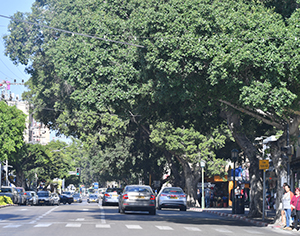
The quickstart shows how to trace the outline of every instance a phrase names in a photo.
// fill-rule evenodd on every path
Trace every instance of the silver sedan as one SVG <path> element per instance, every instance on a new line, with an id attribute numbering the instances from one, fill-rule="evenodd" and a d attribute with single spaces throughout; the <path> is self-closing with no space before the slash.
<path id="1" fill-rule="evenodd" d="M 155 196 L 150 186 L 144 185 L 127 185 L 124 189 L 123 193 L 120 195 L 119 200 L 119 212 L 121 213 L 125 213 L 125 211 L 148 211 L 150 215 L 155 215 L 156 211 Z"/>
<path id="2" fill-rule="evenodd" d="M 164 187 L 166 188 L 162 188 L 157 197 L 157 207 L 160 211 L 162 207 L 163 208 L 179 208 L 181 212 L 182 211 L 186 211 L 187 207 L 186 205 L 187 205 L 186 195 L 183 190 L 179 187 Z"/>

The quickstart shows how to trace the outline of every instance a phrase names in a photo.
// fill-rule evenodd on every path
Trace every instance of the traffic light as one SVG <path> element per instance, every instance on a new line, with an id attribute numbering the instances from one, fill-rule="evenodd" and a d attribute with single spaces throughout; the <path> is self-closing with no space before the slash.
<path id="1" fill-rule="evenodd" d="M 80 168 L 76 168 L 76 175 L 79 176 L 80 176 Z"/>

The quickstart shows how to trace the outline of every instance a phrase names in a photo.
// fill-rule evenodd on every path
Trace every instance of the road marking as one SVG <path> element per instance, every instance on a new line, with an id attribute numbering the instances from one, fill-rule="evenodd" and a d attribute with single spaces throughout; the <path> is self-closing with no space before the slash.
<path id="1" fill-rule="evenodd" d="M 200 231 L 202 230 L 196 227 L 183 227 L 186 229 L 190 231 Z"/>
<path id="2" fill-rule="evenodd" d="M 19 209 L 19 211 L 28 211 L 28 209 Z"/>
<path id="3" fill-rule="evenodd" d="M 100 209 L 100 214 L 101 222 L 102 224 L 106 224 L 105 215 L 104 209 L 102 205 L 98 205 L 98 206 Z"/>
<path id="4" fill-rule="evenodd" d="M 110 228 L 112 227 L 108 224 L 96 224 L 96 228 Z"/>
<path id="5" fill-rule="evenodd" d="M 51 223 L 47 223 L 49 224 L 45 223 L 43 224 L 38 224 L 33 227 L 48 227 L 53 224 Z"/>
<path id="6" fill-rule="evenodd" d="M 21 226 L 22 225 L 7 225 L 2 228 L 17 228 Z"/>
<path id="7" fill-rule="evenodd" d="M 158 229 L 163 230 L 172 230 L 174 229 L 168 226 L 156 226 Z"/>
<path id="8" fill-rule="evenodd" d="M 77 218 L 76 221 L 84 221 L 86 219 L 82 218 Z"/>
<path id="9" fill-rule="evenodd" d="M 127 225 L 125 226 L 129 229 L 141 229 L 143 228 L 139 225 Z"/>
<path id="10" fill-rule="evenodd" d="M 64 227 L 81 227 L 81 224 L 75 224 L 69 223 Z"/>
<path id="11" fill-rule="evenodd" d="M 81 209 L 84 211 L 89 211 L 89 209 Z"/>
<path id="12" fill-rule="evenodd" d="M 234 233 L 232 231 L 225 229 L 213 229 L 215 230 L 222 233 Z"/>

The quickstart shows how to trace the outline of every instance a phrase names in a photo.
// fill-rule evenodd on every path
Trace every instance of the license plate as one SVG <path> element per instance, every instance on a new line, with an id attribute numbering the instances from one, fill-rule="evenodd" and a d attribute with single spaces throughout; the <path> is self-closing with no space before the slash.
<path id="1" fill-rule="evenodd" d="M 44 203 L 44 201 L 40 201 L 40 203 Z"/>
<path id="2" fill-rule="evenodd" d="M 137 199 L 145 199 L 145 197 L 143 196 L 137 196 Z"/>
<path id="3" fill-rule="evenodd" d="M 178 199 L 178 197 L 170 197 L 170 199 Z"/>

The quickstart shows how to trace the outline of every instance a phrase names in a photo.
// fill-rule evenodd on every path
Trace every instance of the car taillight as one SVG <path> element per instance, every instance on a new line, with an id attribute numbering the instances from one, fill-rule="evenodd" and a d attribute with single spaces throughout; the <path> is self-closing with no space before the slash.
<path id="1" fill-rule="evenodd" d="M 124 194 L 126 195 L 123 195 L 123 199 L 128 199 L 128 194 Z"/>
<path id="2" fill-rule="evenodd" d="M 106 193 L 105 195 L 106 197 L 110 197 L 110 195 Z"/>
<path id="3" fill-rule="evenodd" d="M 24 195 L 27 195 L 27 193 L 24 193 Z"/>
<path id="4" fill-rule="evenodd" d="M 155 200 L 155 196 L 153 195 L 151 195 L 150 200 Z"/>
<path id="5" fill-rule="evenodd" d="M 185 195 L 180 195 L 180 197 L 185 198 L 187 196 Z"/>
<path id="6" fill-rule="evenodd" d="M 161 196 L 165 197 L 169 195 L 166 194 L 161 194 Z"/>

